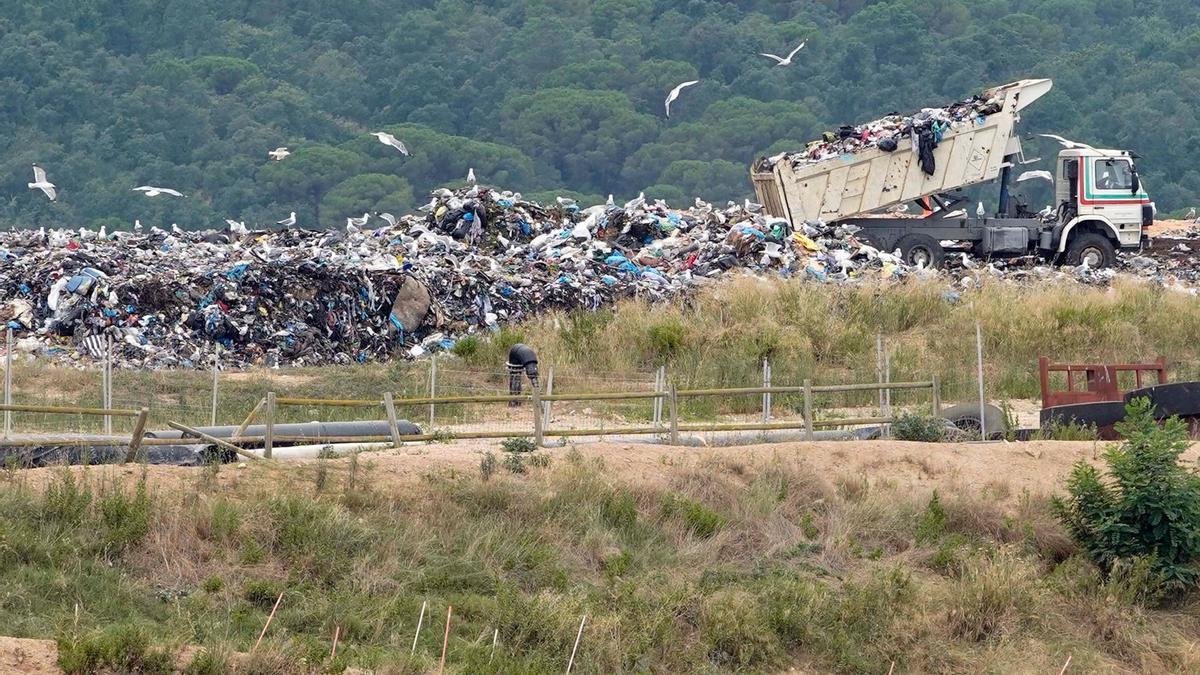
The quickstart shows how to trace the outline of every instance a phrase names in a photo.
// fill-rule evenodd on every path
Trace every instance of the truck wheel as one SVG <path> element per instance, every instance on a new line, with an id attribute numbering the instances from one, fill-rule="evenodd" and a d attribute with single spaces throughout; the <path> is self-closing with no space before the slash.
<path id="1" fill-rule="evenodd" d="M 938 269 L 944 265 L 945 253 L 939 242 L 929 235 L 915 233 L 906 235 L 897 241 L 896 247 L 900 249 L 902 260 L 907 264 L 913 266 L 921 266 L 927 269 Z"/>
<path id="2" fill-rule="evenodd" d="M 1069 265 L 1081 265 L 1086 261 L 1089 268 L 1098 269 L 1112 267 L 1116 262 L 1116 250 L 1111 241 L 1104 235 L 1092 232 L 1087 232 L 1073 237 L 1067 248 L 1065 262 Z"/>

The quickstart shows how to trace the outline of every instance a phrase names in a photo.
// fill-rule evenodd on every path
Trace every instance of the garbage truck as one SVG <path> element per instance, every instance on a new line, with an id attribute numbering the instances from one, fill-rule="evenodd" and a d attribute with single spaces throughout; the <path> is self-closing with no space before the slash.
<path id="1" fill-rule="evenodd" d="M 981 258 L 1037 254 L 1057 263 L 1101 268 L 1114 265 L 1117 249 L 1135 250 L 1144 245 L 1145 231 L 1153 222 L 1154 207 L 1139 177 L 1135 153 L 1097 148 L 1064 139 L 1051 174 L 1055 204 L 1034 214 L 1010 190 L 1014 171 L 1041 160 L 1026 160 L 1017 131 L 1021 112 L 1052 89 L 1050 79 L 1029 79 L 992 88 L 949 109 L 927 109 L 912 116 L 891 116 L 891 123 L 843 128 L 799 152 L 761 158 L 752 164 L 751 175 L 756 197 L 768 214 L 789 220 L 794 226 L 814 221 L 862 228 L 858 235 L 883 251 L 897 251 L 908 264 L 939 268 L 945 260 L 944 242 L 962 242 Z M 969 203 L 962 189 L 999 179 L 998 209 L 990 213 Z"/>

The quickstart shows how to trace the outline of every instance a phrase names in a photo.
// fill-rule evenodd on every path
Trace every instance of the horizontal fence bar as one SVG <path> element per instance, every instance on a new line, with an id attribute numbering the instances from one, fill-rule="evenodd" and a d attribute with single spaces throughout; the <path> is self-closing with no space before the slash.
<path id="1" fill-rule="evenodd" d="M 532 402 L 532 397 L 528 395 L 465 395 L 462 396 L 426 397 L 416 398 L 395 398 L 393 402 L 395 406 L 410 405 L 450 404 L 461 403 L 505 403 L 514 401 L 521 402 Z"/>
<path id="2" fill-rule="evenodd" d="M 291 398 L 277 397 L 275 400 L 276 405 L 303 406 L 353 407 L 362 407 L 382 405 L 382 399 L 372 400 L 315 399 L 303 398 Z"/>
<path id="3" fill-rule="evenodd" d="M 137 410 L 72 407 L 62 407 L 33 405 L 9 404 L 0 406 L 0 411 L 63 414 L 72 414 L 98 416 L 113 416 L 136 417 L 141 413 Z"/>
<path id="4" fill-rule="evenodd" d="M 933 388 L 933 381 L 925 381 L 923 382 L 909 382 L 873 383 L 842 385 L 815 385 L 811 387 L 811 391 L 819 393 L 830 392 L 840 392 L 886 390 L 903 390 Z"/>

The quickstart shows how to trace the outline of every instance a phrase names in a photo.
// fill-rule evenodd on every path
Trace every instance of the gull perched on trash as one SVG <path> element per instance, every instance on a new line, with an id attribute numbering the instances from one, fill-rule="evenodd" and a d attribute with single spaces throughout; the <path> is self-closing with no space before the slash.
<path id="1" fill-rule="evenodd" d="M 1054 178 L 1050 171 L 1043 170 L 1033 170 L 1022 173 L 1016 180 L 1017 183 L 1035 179 L 1040 179 L 1045 180 L 1053 184 Z"/>
<path id="2" fill-rule="evenodd" d="M 477 183 L 475 173 L 472 166 L 468 171 L 467 177 L 466 179 L 468 183 L 473 185 Z"/>
<path id="3" fill-rule="evenodd" d="M 977 217 L 982 218 L 986 216 L 986 211 L 984 206 L 980 200 L 977 206 L 976 213 Z"/>
<path id="4" fill-rule="evenodd" d="M 370 216 L 369 212 L 364 212 L 363 216 L 359 218 L 348 217 L 346 231 L 351 234 L 359 232 L 359 227 L 366 225 L 369 220 Z"/>
<path id="5" fill-rule="evenodd" d="M 1191 207 L 1185 217 L 1186 220 L 1194 220 L 1197 216 L 1197 211 L 1195 207 Z"/>
<path id="6" fill-rule="evenodd" d="M 969 270 L 973 270 L 978 268 L 978 266 L 965 252 L 960 254 L 961 256 L 961 263 L 963 267 Z"/>
<path id="7" fill-rule="evenodd" d="M 395 227 L 398 222 L 396 218 L 393 214 L 387 212 L 379 213 L 377 211 L 376 215 L 383 220 L 388 223 L 390 227 Z"/>
<path id="8" fill-rule="evenodd" d="M 672 102 L 678 99 L 682 90 L 698 83 L 698 79 L 693 81 L 687 81 L 680 84 L 670 91 L 670 92 L 665 100 L 665 107 L 666 117 L 670 118 L 670 107 Z"/>
<path id="9" fill-rule="evenodd" d="M 1061 136 L 1053 134 L 1039 134 L 1039 136 L 1057 141 L 1059 143 L 1064 147 L 1068 149 L 1073 149 L 1077 148 L 1089 150 L 1093 150 L 1092 146 L 1083 143 L 1072 141 Z"/>
<path id="10" fill-rule="evenodd" d="M 287 147 L 282 146 L 268 152 L 270 158 L 275 161 L 280 161 L 288 157 L 291 153 Z"/>
<path id="11" fill-rule="evenodd" d="M 799 46 L 798 46 L 788 54 L 786 58 L 768 53 L 760 53 L 760 55 L 772 59 L 777 62 L 776 67 L 784 66 L 788 66 L 793 63 L 792 59 L 799 51 L 805 47 L 806 42 L 801 42 Z"/>
<path id="12" fill-rule="evenodd" d="M 231 219 L 226 219 L 226 222 L 230 229 L 231 233 L 241 236 L 242 235 L 248 234 L 248 230 L 243 222 L 239 222 Z"/>
<path id="13" fill-rule="evenodd" d="M 409 156 L 409 152 L 404 143 L 391 134 L 386 132 L 373 132 L 373 134 L 381 143 L 392 147 L 399 151 L 403 156 Z"/>
<path id="14" fill-rule="evenodd" d="M 44 169 L 35 164 L 33 164 L 34 182 L 28 183 L 29 189 L 36 189 L 40 190 L 52 201 L 56 201 L 56 186 L 48 181 Z"/>
<path id="15" fill-rule="evenodd" d="M 134 188 L 131 190 L 141 192 L 148 197 L 155 197 L 164 194 L 177 197 L 185 197 L 182 193 L 173 189 L 151 186 L 147 185 Z"/>
<path id="16" fill-rule="evenodd" d="M 296 212 L 292 211 L 288 217 L 284 219 L 276 222 L 277 224 L 285 227 L 290 227 L 295 225 L 297 221 Z"/>

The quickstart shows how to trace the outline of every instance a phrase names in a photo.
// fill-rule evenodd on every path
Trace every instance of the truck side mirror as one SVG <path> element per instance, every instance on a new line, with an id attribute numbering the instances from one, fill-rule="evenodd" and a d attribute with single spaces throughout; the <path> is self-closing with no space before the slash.
<path id="1" fill-rule="evenodd" d="M 1140 189 L 1140 179 L 1135 167 L 1132 172 L 1131 191 L 1132 194 L 1138 194 Z"/>
<path id="2" fill-rule="evenodd" d="M 1066 177 L 1071 180 L 1074 180 L 1078 178 L 1078 171 L 1079 167 L 1077 162 L 1068 162 L 1066 165 Z"/>

